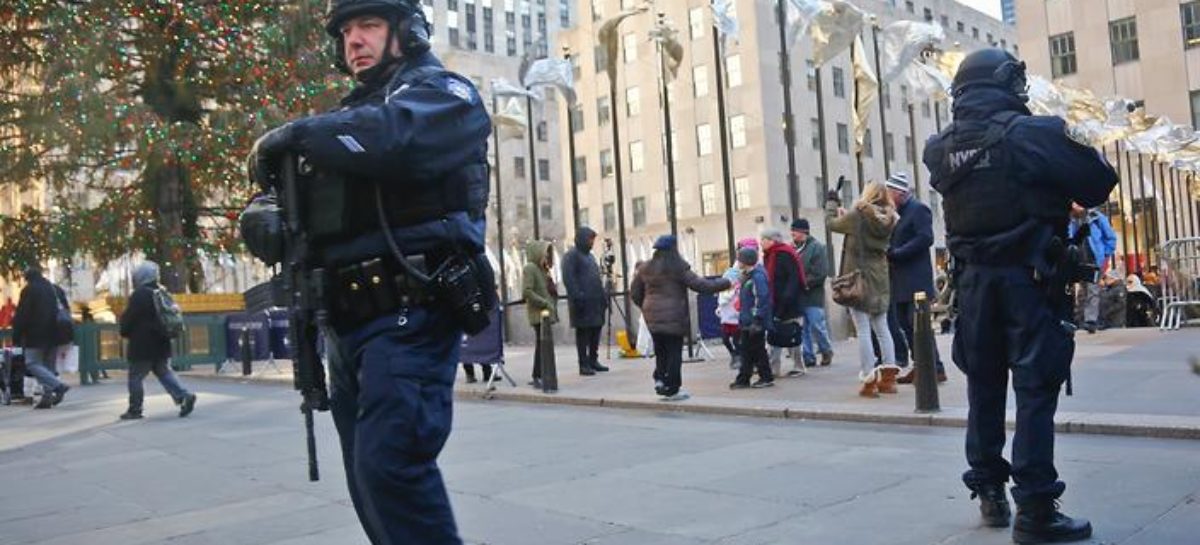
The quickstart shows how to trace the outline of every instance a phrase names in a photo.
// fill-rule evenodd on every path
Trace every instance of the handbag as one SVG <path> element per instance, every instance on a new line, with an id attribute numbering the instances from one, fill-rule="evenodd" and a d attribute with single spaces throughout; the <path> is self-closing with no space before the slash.
<path id="1" fill-rule="evenodd" d="M 832 296 L 834 302 L 840 305 L 853 308 L 861 306 L 866 297 L 865 277 L 860 269 L 855 270 L 839 275 L 831 282 Z M 858 254 L 860 268 L 865 260 L 865 250 L 860 242 Z M 856 236 L 861 236 L 863 219 L 859 218 Z M 846 248 L 844 244 L 842 255 L 843 264 L 845 258 Z"/>
<path id="2" fill-rule="evenodd" d="M 779 321 L 777 319 L 774 323 L 774 329 L 768 332 L 767 337 L 767 343 L 771 346 L 789 348 L 797 346 L 801 344 L 801 334 L 802 328 L 800 322 L 797 320 Z"/>

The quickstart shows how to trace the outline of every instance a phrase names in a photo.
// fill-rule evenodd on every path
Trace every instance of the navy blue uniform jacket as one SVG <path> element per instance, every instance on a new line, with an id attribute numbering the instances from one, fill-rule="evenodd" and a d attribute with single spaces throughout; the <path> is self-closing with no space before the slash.
<path id="1" fill-rule="evenodd" d="M 898 208 L 899 218 L 891 237 L 891 243 L 888 252 L 891 298 L 893 302 L 912 302 L 914 292 L 922 291 L 931 298 L 935 296 L 933 281 L 932 263 L 929 250 L 933 243 L 932 216 L 930 208 L 911 196 L 907 201 Z"/>
<path id="2" fill-rule="evenodd" d="M 450 172 L 472 163 L 484 165 L 485 177 L 469 189 L 483 193 L 472 197 L 485 199 L 488 188 L 486 173 L 488 138 L 491 132 L 491 122 L 478 92 L 470 81 L 458 74 L 444 72 L 411 85 L 402 82 L 406 72 L 425 67 L 443 67 L 430 52 L 403 62 L 385 86 L 360 86 L 344 99 L 340 110 L 296 121 L 296 151 L 306 156 L 316 168 L 341 173 L 353 179 L 380 183 L 386 191 L 401 192 L 417 188 L 421 184 L 439 183 Z M 472 219 L 466 212 L 453 212 L 438 220 L 392 229 L 398 244 L 407 253 L 419 253 L 445 248 L 449 242 L 465 250 L 481 253 L 484 249 L 486 220 L 481 216 Z M 387 253 L 386 245 L 380 233 L 357 239 L 339 258 L 346 260 Z M 363 184 L 362 191 L 372 191 L 371 186 Z M 363 210 L 364 214 L 375 214 L 375 210 Z"/>
<path id="3" fill-rule="evenodd" d="M 1025 104 L 1016 97 L 1002 90 L 988 87 L 978 87 L 967 91 L 954 102 L 954 121 L 987 119 L 1001 111 L 1014 111 L 1026 116 L 1018 119 L 1009 134 L 998 146 L 1006 146 L 1013 158 L 1010 176 L 1015 176 L 1023 186 L 1044 188 L 1070 199 L 1085 207 L 1095 207 L 1105 202 L 1118 180 L 1116 172 L 1095 149 L 1076 142 L 1067 136 L 1065 120 L 1049 116 L 1032 116 Z M 1030 218 L 1017 227 L 1002 233 L 976 237 L 949 236 L 948 244 L 951 254 L 967 263 L 983 263 L 1050 268 L 1044 261 L 1047 245 L 1054 236 L 1066 237 L 1064 221 L 1063 232 L 1056 232 L 1055 227 L 1046 221 Z M 931 184 L 936 190 L 951 173 L 944 171 L 942 159 L 946 151 L 943 140 L 951 127 L 928 140 L 922 160 L 931 172 Z M 995 206 L 1011 206 L 1015 204 L 997 202 Z M 1063 209 L 1063 219 L 1067 217 L 1068 210 Z"/>

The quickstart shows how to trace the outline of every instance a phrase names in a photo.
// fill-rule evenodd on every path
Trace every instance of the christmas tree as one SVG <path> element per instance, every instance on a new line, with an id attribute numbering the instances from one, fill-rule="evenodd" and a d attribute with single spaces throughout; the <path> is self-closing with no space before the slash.
<path id="1" fill-rule="evenodd" d="M 27 209 L 0 218 L 0 274 L 13 275 L 29 263 L 83 255 L 102 265 L 131 251 L 141 251 L 163 265 L 163 281 L 170 289 L 198 291 L 202 283 L 198 255 L 237 250 L 236 214 L 255 190 L 245 178 L 245 156 L 256 136 L 286 120 L 328 109 L 350 84 L 333 70 L 323 29 L 324 0 L 167 1 L 163 0 L 18 0 L 0 3 L 0 184 L 46 183 L 56 197 L 50 211 Z"/>

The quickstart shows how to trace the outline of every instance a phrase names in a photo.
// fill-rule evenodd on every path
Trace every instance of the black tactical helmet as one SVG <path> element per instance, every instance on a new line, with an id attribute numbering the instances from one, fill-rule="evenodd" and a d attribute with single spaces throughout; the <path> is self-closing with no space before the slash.
<path id="1" fill-rule="evenodd" d="M 332 38 L 339 38 L 341 34 L 341 26 L 348 20 L 355 17 L 365 15 L 376 15 L 392 21 L 410 16 L 421 9 L 416 0 L 328 0 L 325 29 Z"/>
<path id="2" fill-rule="evenodd" d="M 1028 100 L 1025 63 L 1003 49 L 995 48 L 988 48 L 972 52 L 964 58 L 955 75 L 952 85 L 952 93 L 956 98 L 969 88 L 979 86 L 989 86 L 1002 89 L 1024 100 Z"/>

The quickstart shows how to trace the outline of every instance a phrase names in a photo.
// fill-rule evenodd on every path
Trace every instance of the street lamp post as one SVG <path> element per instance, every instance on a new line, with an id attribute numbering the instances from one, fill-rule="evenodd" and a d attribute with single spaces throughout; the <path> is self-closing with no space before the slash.
<path id="1" fill-rule="evenodd" d="M 783 118 L 785 144 L 787 149 L 788 171 L 787 182 L 788 186 L 790 210 L 793 218 L 799 216 L 799 187 L 795 155 L 795 120 L 792 108 L 791 95 L 792 79 L 786 33 L 785 0 L 776 0 L 776 12 L 779 29 L 780 51 L 780 72 L 783 90 L 784 113 Z"/>
<path id="2" fill-rule="evenodd" d="M 572 210 L 573 226 L 576 232 L 581 226 L 579 216 L 578 172 L 576 172 L 575 157 L 575 127 L 573 113 L 575 105 L 569 101 L 565 101 L 567 106 L 568 142 L 569 163 L 571 184 Z M 570 62 L 571 58 L 570 50 L 569 46 L 564 45 L 562 48 L 563 59 Z"/>

